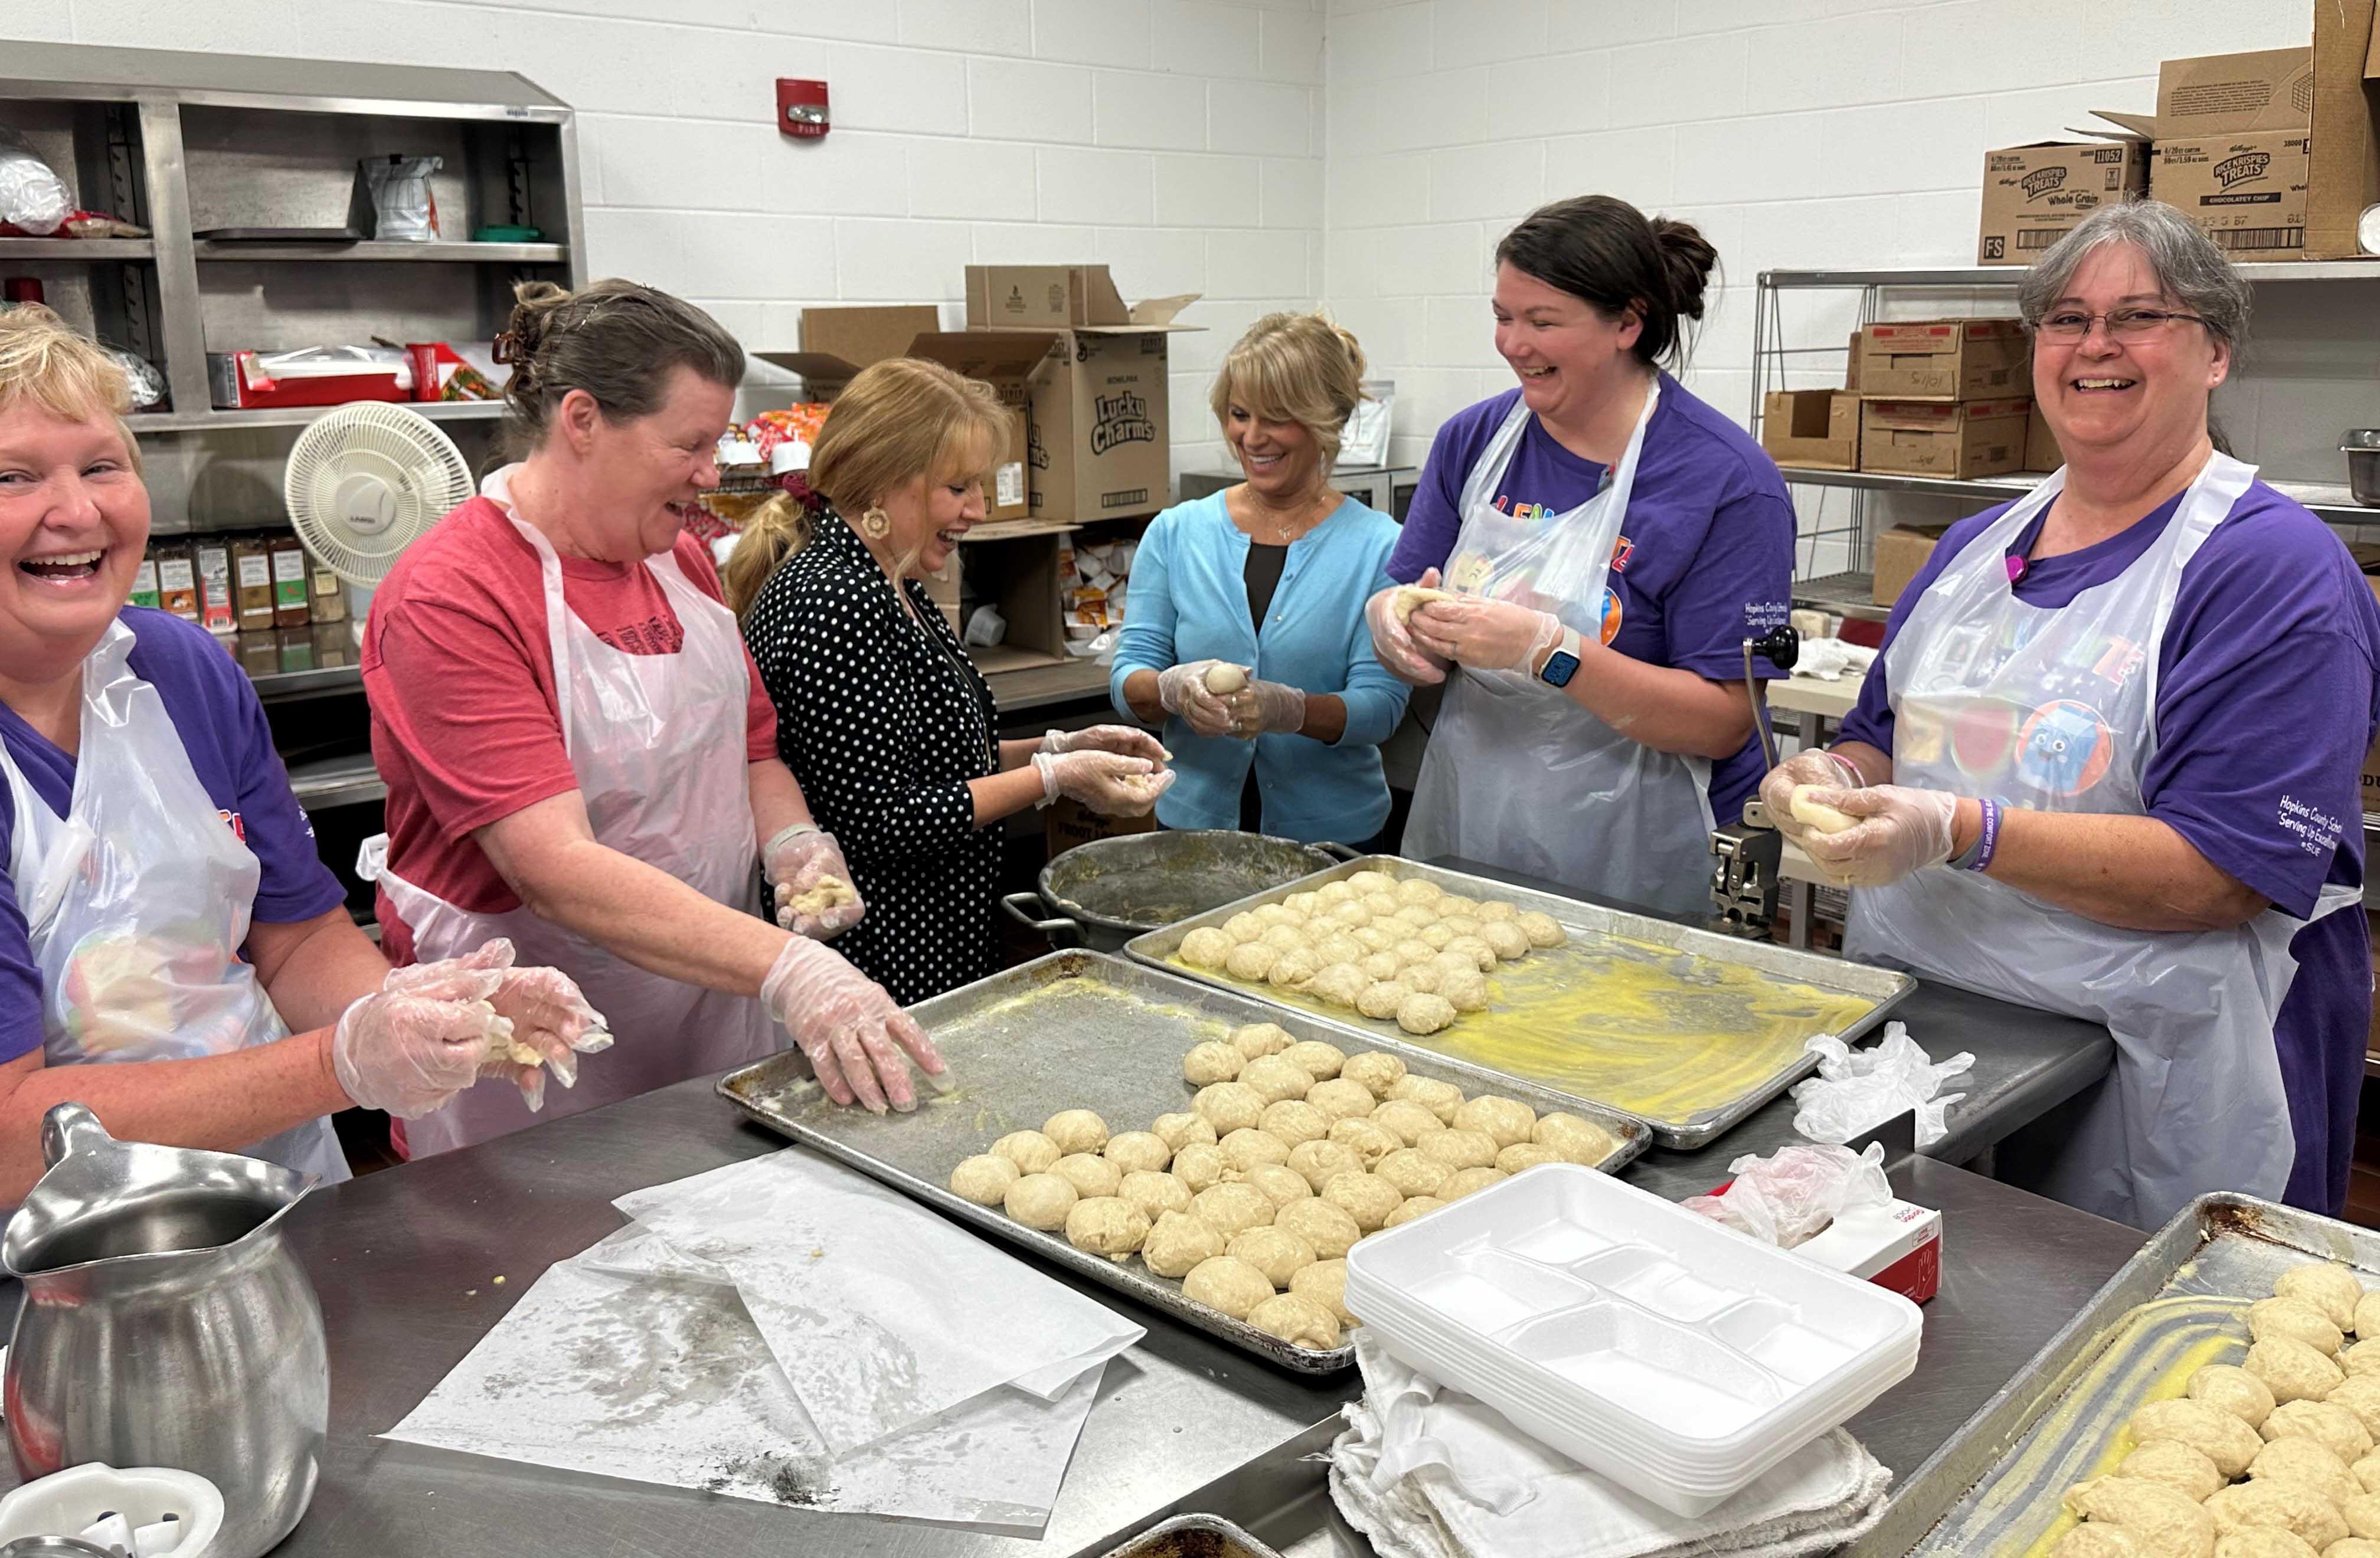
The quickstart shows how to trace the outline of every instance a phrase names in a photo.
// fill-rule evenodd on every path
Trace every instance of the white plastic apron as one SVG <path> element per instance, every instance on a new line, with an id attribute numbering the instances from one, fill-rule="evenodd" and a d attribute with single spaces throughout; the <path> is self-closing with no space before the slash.
<path id="1" fill-rule="evenodd" d="M 10 867 L 42 982 L 45 1064 L 49 1066 L 200 1058 L 275 1042 L 290 1033 L 239 950 L 247 938 L 261 867 L 200 781 L 160 694 L 128 667 L 136 635 L 118 620 L 85 660 L 76 770 L 68 815 L 63 819 L 43 801 L 0 743 L 16 817 Z M 240 1151 L 336 1183 L 350 1174 L 328 1117 L 299 1125 Z"/>
<path id="2" fill-rule="evenodd" d="M 1621 733 L 1531 674 L 1459 667 L 1450 680 L 1416 782 L 1402 852 L 1416 860 L 1454 854 L 1669 912 L 1689 912 L 1709 904 L 1709 761 L 1659 752 Z M 1534 414 L 1518 402 L 1467 476 L 1461 496 L 1462 527 L 1443 575 L 1449 590 L 1500 598 L 1553 612 L 1585 639 L 1599 639 L 1609 568 L 1659 394 L 1653 386 L 1623 457 L 1597 496 L 1551 519 L 1522 519 L 1497 510 L 1492 500 Z"/>
<path id="3" fill-rule="evenodd" d="M 559 557 L 540 532 L 515 517 L 511 523 L 540 556 L 548 631 L 565 742 L 597 841 L 673 876 L 717 901 L 758 914 L 759 904 L 747 750 L 748 681 L 740 633 L 731 612 L 686 579 L 669 552 L 645 559 L 677 615 L 685 640 L 675 655 L 630 655 L 606 645 L 567 609 Z M 783 1039 L 757 1001 L 650 973 L 522 907 L 493 915 L 463 910 L 385 870 L 386 835 L 366 841 L 358 874 L 379 883 L 413 936 L 416 959 L 423 962 L 462 955 L 500 935 L 513 939 L 518 966 L 554 966 L 575 980 L 620 1040 L 613 1048 L 582 1065 L 575 1089 L 548 1086 L 543 1114 L 532 1114 L 509 1081 L 483 1081 L 443 1108 L 406 1125 L 407 1150 L 415 1158 L 497 1137 L 540 1120 L 578 1112 L 773 1054 Z M 503 502 L 502 470 L 482 489 Z"/>
<path id="4" fill-rule="evenodd" d="M 2117 1065 L 2040 1188 L 2073 1206 L 2152 1229 L 2198 1193 L 2226 1190 L 2279 1198 L 2296 1153 L 2272 1025 L 2297 967 L 2288 949 L 2300 924 L 2270 908 L 2240 927 L 2200 933 L 2148 933 L 2104 925 L 1977 874 L 1937 866 L 1852 895 L 1846 951 L 1857 960 L 1896 965 L 2010 1000 L 2107 1024 L 2119 1048 Z M 2063 489 L 2061 471 L 1968 544 L 1921 598 L 1885 658 L 1895 716 L 1894 782 L 2059 813 L 2144 815 L 2141 775 L 2158 746 L 2155 696 L 2159 651 L 2184 567 L 2254 479 L 2254 468 L 2216 453 L 2156 542 L 2119 577 L 2082 591 L 2064 609 L 2036 609 L 2014 597 L 2006 549 Z M 2324 889 L 2316 918 L 2359 898 L 2352 889 Z"/>

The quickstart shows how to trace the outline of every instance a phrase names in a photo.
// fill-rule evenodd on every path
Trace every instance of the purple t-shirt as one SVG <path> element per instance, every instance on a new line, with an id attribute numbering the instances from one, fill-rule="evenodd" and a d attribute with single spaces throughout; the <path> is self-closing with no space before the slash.
<path id="1" fill-rule="evenodd" d="M 260 702 L 238 665 L 208 632 L 161 610 L 127 607 L 119 617 L 137 635 L 128 661 L 133 672 L 157 688 L 201 785 L 261 861 L 261 875 L 250 915 L 255 922 L 295 923 L 324 913 L 343 902 L 345 890 L 318 856 L 311 825 L 292 793 Z M 42 988 L 11 868 L 16 822 L 13 797 L 0 782 L 0 1060 L 15 1059 L 42 1046 L 43 1036 Z M 63 816 L 70 806 L 77 763 L 6 706 L 0 704 L 0 740 L 37 795 Z"/>
<path id="2" fill-rule="evenodd" d="M 2146 812 L 2175 828 L 2208 859 L 2297 919 L 2309 916 L 2325 882 L 2361 888 L 2364 869 L 2359 775 L 2380 719 L 2380 608 L 2344 545 L 2309 511 L 2257 481 L 2185 566 L 2159 653 L 2156 707 L 2159 747 L 2141 776 Z M 2300 931 L 2291 947 L 2300 967 L 2275 1025 L 2299 1153 L 2288 1200 L 2332 1214 L 2343 1204 L 2372 1006 L 2372 961 L 2363 914 L 2344 910 Z M 2015 586 L 2016 598 L 2041 609 L 2061 609 L 2083 589 L 2111 581 L 2144 554 L 2179 511 L 2179 497 L 2112 537 L 2082 550 L 2032 562 Z M 1915 602 L 1952 559 L 2009 508 L 2003 504 L 1951 526 L 1891 610 L 1884 642 L 1892 644 Z M 1884 656 L 1877 657 L 1841 735 L 1891 752 L 1894 728 Z M 2028 555 L 2041 528 L 2038 517 L 2009 544 L 2009 556 Z"/>
<path id="3" fill-rule="evenodd" d="M 1741 428 L 1664 374 L 1613 558 L 1603 609 L 1604 641 L 1617 651 L 1646 663 L 1689 670 L 1714 681 L 1742 680 L 1742 640 L 1785 622 L 1789 611 L 1795 525 L 1791 498 L 1772 461 Z M 1405 584 L 1447 562 L 1461 529 L 1460 496 L 1468 475 L 1522 394 L 1517 387 L 1451 417 L 1439 429 L 1387 570 Z M 1577 507 L 1601 489 L 1608 468 L 1567 451 L 1532 417 L 1491 500 L 1503 513 L 1534 506 L 1554 515 Z M 1709 797 L 1717 817 L 1736 817 L 1765 770 L 1756 731 L 1737 753 L 1713 764 Z M 1764 680 L 1784 674 L 1757 658 L 1754 669 Z"/>

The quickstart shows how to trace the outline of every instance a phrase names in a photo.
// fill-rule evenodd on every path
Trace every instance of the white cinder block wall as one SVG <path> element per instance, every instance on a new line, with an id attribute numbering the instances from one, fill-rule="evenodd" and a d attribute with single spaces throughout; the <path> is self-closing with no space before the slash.
<path id="1" fill-rule="evenodd" d="M 800 308 L 832 302 L 938 301 L 957 328 L 965 263 L 1107 260 L 1127 298 L 1199 291 L 1206 298 L 1184 318 L 1207 332 L 1175 338 L 1172 405 L 1177 468 L 1207 468 L 1223 457 L 1204 393 L 1219 354 L 1262 311 L 1318 301 L 1322 260 L 1322 11 L 1316 0 L 6 0 L 0 34 L 89 43 L 513 68 L 578 109 L 591 267 L 597 274 L 626 274 L 701 302 L 753 349 L 794 348 Z M 773 130 L 774 79 L 826 78 L 834 127 L 821 141 L 794 143 Z M 747 410 L 786 402 L 783 386 L 755 387 Z"/>

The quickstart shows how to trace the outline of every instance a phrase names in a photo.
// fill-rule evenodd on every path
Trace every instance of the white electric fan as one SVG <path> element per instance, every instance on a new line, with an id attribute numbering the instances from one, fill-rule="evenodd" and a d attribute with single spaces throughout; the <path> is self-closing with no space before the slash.
<path id="1" fill-rule="evenodd" d="M 475 490 L 468 464 L 453 441 L 427 418 L 397 404 L 365 402 L 336 406 L 304 428 L 286 463 L 284 484 L 285 503 L 304 550 L 346 583 L 352 630 L 358 643 L 373 590 L 407 547 Z"/>

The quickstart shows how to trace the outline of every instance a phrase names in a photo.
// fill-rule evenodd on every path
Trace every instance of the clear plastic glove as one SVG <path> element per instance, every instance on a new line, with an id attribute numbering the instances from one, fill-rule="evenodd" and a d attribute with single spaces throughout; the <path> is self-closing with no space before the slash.
<path id="1" fill-rule="evenodd" d="M 465 960 L 449 960 L 391 971 L 381 992 L 358 998 L 343 1012 L 332 1037 L 334 1075 L 353 1103 L 405 1119 L 418 1118 L 437 1109 L 487 1073 L 542 1078 L 538 1069 L 491 1057 L 500 1021 L 489 999 L 502 987 L 512 945 L 501 939 Z"/>
<path id="2" fill-rule="evenodd" d="M 1820 1057 L 1818 1076 L 1795 1086 L 1795 1129 L 1809 1140 L 1840 1144 L 1876 1128 L 1905 1112 L 1917 1111 L 1916 1141 L 1921 1149 L 1939 1141 L 1947 1132 L 1946 1111 L 1966 1094 L 1939 1095 L 1941 1085 L 1973 1068 L 1973 1055 L 1963 1051 L 1937 1065 L 1909 1035 L 1904 1023 L 1891 1022 L 1882 1042 L 1872 1049 L 1854 1051 L 1833 1034 L 1822 1034 L 1809 1040 L 1804 1049 Z"/>
<path id="3" fill-rule="evenodd" d="M 1796 845 L 1803 845 L 1814 829 L 1795 816 L 1790 803 L 1796 788 L 1811 786 L 1833 790 L 1857 790 L 1865 784 L 1860 773 L 1849 761 L 1825 749 L 1810 749 L 1781 762 L 1763 778 L 1758 796 L 1772 825 Z"/>
<path id="4" fill-rule="evenodd" d="M 1467 596 L 1428 601 L 1415 611 L 1408 625 L 1415 643 L 1424 651 L 1479 670 L 1497 670 L 1528 673 L 1537 655 L 1560 640 L 1561 622 L 1552 614 L 1515 603 Z"/>
<path id="5" fill-rule="evenodd" d="M 508 968 L 490 1002 L 500 1022 L 510 1024 L 504 1048 L 513 1061 L 520 1062 L 525 1049 L 541 1057 L 543 1069 L 523 1064 L 526 1075 L 516 1078 L 532 1112 L 541 1109 L 545 1076 L 549 1072 L 566 1089 L 576 1085 L 578 1056 L 606 1051 L 614 1042 L 604 1016 L 590 1006 L 575 982 L 556 968 Z M 490 1064 L 500 1063 L 500 1057 L 492 1055 Z"/>
<path id="6" fill-rule="evenodd" d="M 837 1105 L 861 1104 L 874 1113 L 915 1110 L 917 1099 L 903 1053 L 940 1089 L 948 1069 L 921 1028 L 878 985 L 832 949 L 802 936 L 790 937 L 763 982 L 759 998 L 771 1020 L 783 1025 L 810 1062 L 821 1086 Z"/>
<path id="7" fill-rule="evenodd" d="M 1729 1165 L 1734 1181 L 1723 1192 L 1691 1198 L 1683 1207 L 1784 1250 L 1796 1248 L 1828 1228 L 1840 1215 L 1861 1206 L 1889 1206 L 1893 1198 L 1883 1166 L 1885 1153 L 1881 1143 L 1871 1142 L 1864 1153 L 1854 1153 L 1842 1145 L 1789 1144 L 1767 1157 L 1745 1155 Z"/>
<path id="8" fill-rule="evenodd" d="M 779 831 L 763 850 L 763 870 L 773 885 L 774 915 L 780 927 L 817 940 L 828 940 L 861 922 L 867 910 L 854 885 L 851 871 L 832 836 L 811 824 L 795 824 Z M 823 888 L 840 888 L 825 896 L 836 900 L 813 910 L 797 909 L 795 901 Z"/>
<path id="9" fill-rule="evenodd" d="M 1239 721 L 1237 733 L 1248 739 L 1265 733 L 1297 733 L 1305 724 L 1307 695 L 1300 689 L 1274 682 L 1254 680 L 1231 700 Z"/>
<path id="10" fill-rule="evenodd" d="M 1099 751 L 1086 751 L 1057 755 L 1036 753 L 1032 759 L 1043 780 L 1043 806 L 1064 794 L 1101 815 L 1138 815 L 1147 814 L 1178 777 L 1175 770 L 1160 767 L 1144 758 Z"/>
<path id="11" fill-rule="evenodd" d="M 1809 795 L 1809 801 L 1836 809 L 1854 820 L 1853 827 L 1833 834 L 1808 829 L 1798 841 L 1831 879 L 1850 887 L 1871 887 L 1888 884 L 1920 869 L 1946 862 L 1952 854 L 1952 822 L 1958 799 L 1950 792 L 1891 785 L 1846 790 L 1823 790 Z"/>
<path id="12" fill-rule="evenodd" d="M 1450 663 L 1425 651 L 1415 640 L 1405 621 L 1396 610 L 1399 593 L 1407 586 L 1393 586 L 1374 593 L 1366 603 L 1366 617 L 1378 660 L 1392 674 L 1413 685 L 1429 685 L 1444 682 Z M 1438 588 L 1441 578 L 1437 568 L 1426 571 L 1416 584 L 1423 588 Z"/>
<path id="13" fill-rule="evenodd" d="M 1163 763 L 1172 755 L 1152 733 L 1135 727 L 1118 724 L 1104 724 L 1075 731 L 1048 731 L 1038 751 L 1054 755 L 1081 751 L 1104 751 Z"/>
<path id="14" fill-rule="evenodd" d="M 1158 689 L 1160 706 L 1166 712 L 1184 718 L 1196 734 L 1210 738 L 1233 735 L 1236 729 L 1236 716 L 1226 696 L 1208 691 L 1205 678 L 1208 670 L 1227 662 L 1208 658 L 1172 666 L 1159 672 Z"/>

